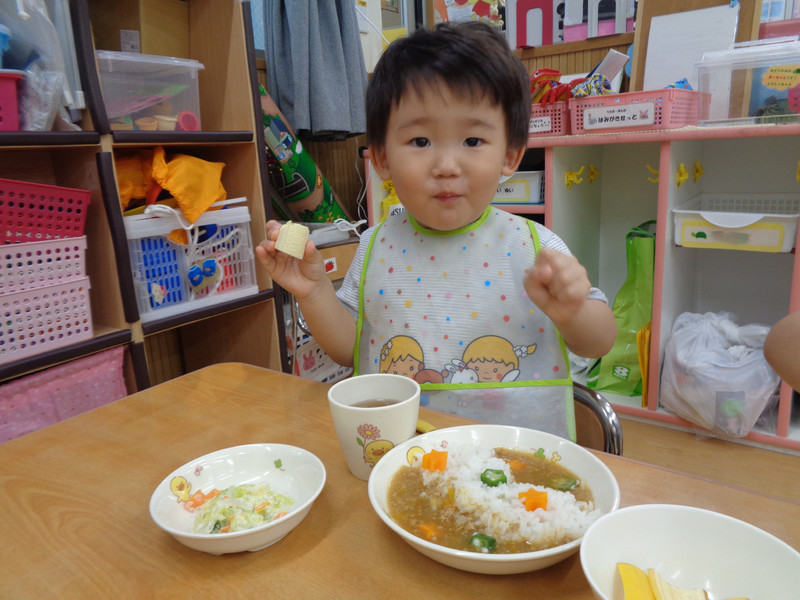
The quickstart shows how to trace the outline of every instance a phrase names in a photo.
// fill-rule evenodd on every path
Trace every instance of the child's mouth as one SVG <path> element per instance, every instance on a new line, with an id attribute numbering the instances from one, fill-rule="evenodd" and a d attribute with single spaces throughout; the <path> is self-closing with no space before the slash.
<path id="1" fill-rule="evenodd" d="M 439 201 L 445 203 L 451 203 L 456 201 L 461 196 L 458 194 L 448 192 L 444 192 L 435 195 L 434 197 Z"/>

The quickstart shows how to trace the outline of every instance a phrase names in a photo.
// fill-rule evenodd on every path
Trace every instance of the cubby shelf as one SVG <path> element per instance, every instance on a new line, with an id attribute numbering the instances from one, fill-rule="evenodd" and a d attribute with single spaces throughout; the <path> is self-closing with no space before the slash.
<path id="1" fill-rule="evenodd" d="M 626 276 L 625 233 L 632 227 L 654 218 L 657 222 L 654 290 L 647 406 L 641 407 L 641 397 L 629 398 L 608 394 L 618 412 L 669 426 L 694 429 L 693 425 L 667 412 L 659 402 L 659 388 L 665 348 L 675 317 L 684 312 L 729 312 L 737 317 L 737 322 L 771 325 L 784 315 L 800 309 L 800 262 L 795 253 L 772 253 L 678 247 L 674 242 L 672 209 L 703 193 L 800 194 L 797 171 L 800 158 L 800 124 L 723 127 L 688 127 L 672 130 L 574 135 L 530 138 L 528 146 L 545 150 L 545 221 L 565 242 L 586 267 L 592 280 L 613 300 Z M 782 383 L 774 427 L 755 428 L 742 442 L 800 451 L 800 416 L 790 388 Z M 567 185 L 567 173 L 595 168 L 599 177 Z M 681 167 L 697 175 L 680 182 L 678 174 Z"/>
<path id="2" fill-rule="evenodd" d="M 90 190 L 91 197 L 86 226 L 87 247 L 86 262 L 91 284 L 90 294 L 94 335 L 93 339 L 0 366 L 0 382 L 115 346 L 127 346 L 126 373 L 130 392 L 215 362 L 235 360 L 282 370 L 283 325 L 274 286 L 265 271 L 257 270 L 257 294 L 143 324 L 132 296 L 133 282 L 119 197 L 114 159 L 119 153 L 163 145 L 168 152 L 181 152 L 225 163 L 221 181 L 229 198 L 246 197 L 250 218 L 250 232 L 254 245 L 265 238 L 265 221 L 272 215 L 261 119 L 249 3 L 235 0 L 134 0 L 113 4 L 102 0 L 69 0 L 76 54 L 87 105 L 81 115 L 79 131 L 11 132 L 0 134 L 0 177 Z M 159 25 L 152 16 L 165 14 L 178 19 L 176 31 L 185 28 L 187 36 L 180 53 L 205 65 L 198 78 L 203 131 L 191 132 L 112 131 L 104 108 L 94 50 L 120 50 L 118 46 L 96 46 L 98 40 L 119 40 L 121 29 L 140 29 L 143 53 L 161 54 L 145 45 Z M 132 14 L 138 14 L 140 20 L 132 24 Z"/>

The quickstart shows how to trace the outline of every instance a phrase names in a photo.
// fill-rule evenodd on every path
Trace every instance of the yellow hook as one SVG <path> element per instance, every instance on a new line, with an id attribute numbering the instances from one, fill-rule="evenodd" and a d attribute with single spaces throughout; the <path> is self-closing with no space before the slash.
<path id="1" fill-rule="evenodd" d="M 699 161 L 695 161 L 693 177 L 694 183 L 697 183 L 704 173 L 704 169 Z"/>
<path id="2" fill-rule="evenodd" d="M 688 178 L 689 174 L 685 167 L 684 163 L 680 163 L 679 167 L 678 167 L 676 179 L 677 179 L 677 186 L 679 189 Z"/>
<path id="3" fill-rule="evenodd" d="M 565 171 L 565 184 L 567 189 L 571 189 L 573 183 L 578 184 L 582 182 L 584 179 L 579 177 L 583 172 L 585 168 L 583 165 L 578 171 Z"/>
<path id="4" fill-rule="evenodd" d="M 591 165 L 590 163 L 589 170 L 589 183 L 593 184 L 597 179 L 599 176 L 599 172 L 592 163 Z"/>
<path id="5" fill-rule="evenodd" d="M 646 164 L 646 168 L 653 174 L 656 176 L 654 177 L 648 177 L 648 181 L 652 182 L 653 183 L 657 183 L 659 179 L 658 174 L 659 174 L 659 170 L 658 169 L 654 169 L 650 164 Z"/>
<path id="6" fill-rule="evenodd" d="M 800 181 L 800 161 L 798 161 L 798 168 L 796 174 L 796 179 L 799 183 Z"/>

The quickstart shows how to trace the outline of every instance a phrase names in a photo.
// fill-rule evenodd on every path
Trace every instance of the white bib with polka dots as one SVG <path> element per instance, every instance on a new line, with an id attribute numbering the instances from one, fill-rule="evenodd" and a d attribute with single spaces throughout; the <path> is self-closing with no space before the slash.
<path id="1" fill-rule="evenodd" d="M 527 296 L 522 283 L 527 270 L 533 265 L 540 244 L 533 223 L 491 205 L 476 223 L 452 232 L 427 231 L 405 212 L 390 216 L 373 233 L 361 273 L 356 361 L 357 373 L 392 372 L 415 378 L 423 388 L 423 405 L 486 422 L 515 425 L 545 430 L 574 440 L 574 419 L 571 381 L 565 344 L 551 322 Z"/>

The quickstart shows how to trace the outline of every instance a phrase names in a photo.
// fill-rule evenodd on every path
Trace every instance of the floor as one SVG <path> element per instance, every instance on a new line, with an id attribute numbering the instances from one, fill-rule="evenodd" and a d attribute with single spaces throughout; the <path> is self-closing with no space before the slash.
<path id="1" fill-rule="evenodd" d="M 699 438 L 696 434 L 642 422 L 621 415 L 623 430 L 623 456 L 679 471 L 745 488 L 800 503 L 800 456 L 712 438 Z"/>

